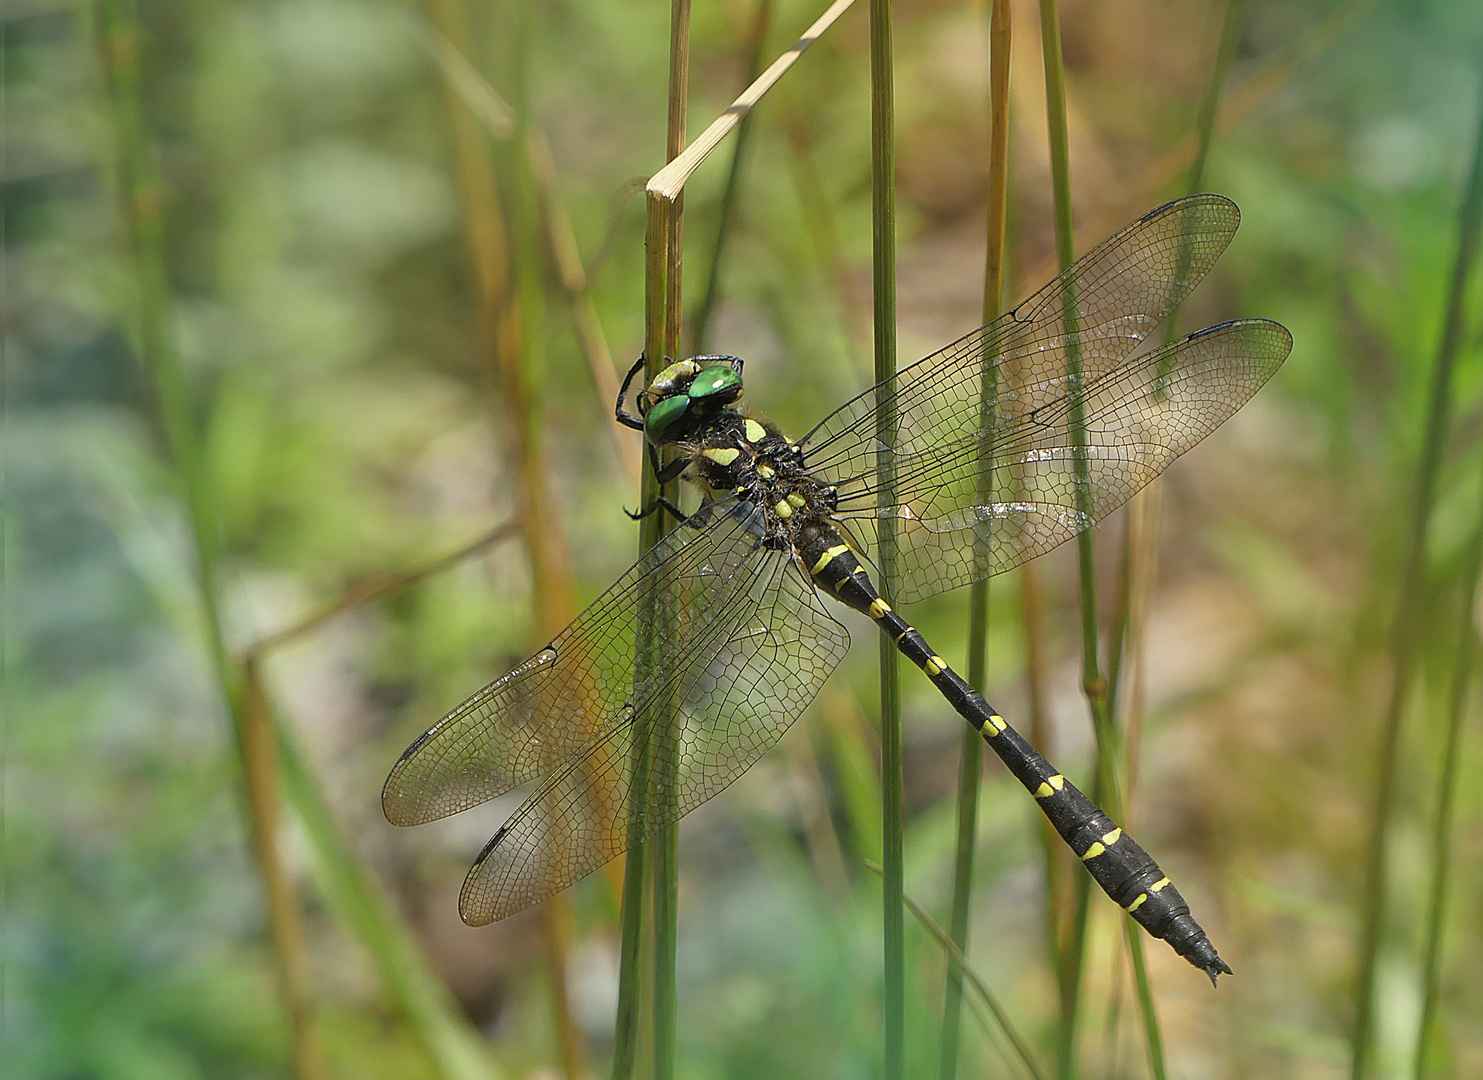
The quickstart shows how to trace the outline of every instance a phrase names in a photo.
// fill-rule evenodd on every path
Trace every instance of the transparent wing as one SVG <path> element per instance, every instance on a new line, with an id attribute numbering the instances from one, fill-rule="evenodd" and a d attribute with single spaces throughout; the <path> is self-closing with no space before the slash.
<path id="1" fill-rule="evenodd" d="M 650 705 L 644 695 L 658 690 L 635 685 L 635 661 L 646 609 L 665 608 L 676 614 L 667 624 L 653 629 L 659 639 L 651 651 L 662 663 L 712 645 L 727 633 L 720 621 L 731 610 L 736 594 L 749 594 L 772 563 L 772 553 L 761 550 L 758 523 L 751 508 L 734 498 L 713 503 L 654 547 L 535 656 L 473 695 L 411 744 L 391 772 L 382 791 L 383 811 L 394 825 L 414 825 L 441 818 L 476 805 L 548 773 L 579 754 L 634 711 Z"/>
<path id="2" fill-rule="evenodd" d="M 460 897 L 460 915 L 473 926 L 507 917 L 558 892 L 627 849 L 632 839 L 648 837 L 721 791 L 771 748 L 817 693 L 847 651 L 849 634 L 826 610 L 787 552 L 761 551 L 753 562 L 765 568 L 749 576 L 728 598 L 703 646 L 669 651 L 653 668 L 652 688 L 642 696 L 644 704 L 608 728 L 589 750 L 552 773 L 497 833 L 471 869 Z"/>
<path id="3" fill-rule="evenodd" d="M 1201 281 L 1227 247 L 1239 224 L 1239 208 L 1221 195 L 1203 194 L 1175 200 L 1152 211 L 1083 255 L 1074 265 L 1005 315 L 894 375 L 836 410 L 800 441 L 809 467 L 833 478 L 843 495 L 857 494 L 875 485 L 882 390 L 890 388 L 896 420 L 896 453 L 916 456 L 974 435 L 999 417 L 1029 411 L 1064 394 L 1068 380 L 1068 344 L 1075 342 L 1086 379 L 1095 380 L 1120 364 Z M 1074 319 L 1065 317 L 1071 300 Z"/>
<path id="4" fill-rule="evenodd" d="M 891 517 L 899 545 L 896 597 L 904 603 L 989 577 L 1052 549 L 1105 517 L 1238 410 L 1274 373 L 1291 350 L 1292 338 L 1282 325 L 1266 320 L 1239 320 L 1213 326 L 1125 364 L 1089 384 L 1085 395 L 1084 422 L 1088 480 L 1084 505 L 1077 500 L 1071 394 L 1064 391 L 990 431 L 976 432 L 916 453 L 895 454 L 899 501 L 882 507 L 871 491 L 841 498 L 836 517 L 874 526 Z M 979 463 L 987 457 L 994 465 L 986 472 Z"/>

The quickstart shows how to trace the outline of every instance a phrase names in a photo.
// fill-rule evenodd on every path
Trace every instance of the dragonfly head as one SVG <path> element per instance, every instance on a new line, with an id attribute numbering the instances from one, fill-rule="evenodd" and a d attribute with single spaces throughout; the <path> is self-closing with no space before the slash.
<path id="1" fill-rule="evenodd" d="M 648 387 L 638 395 L 638 408 L 643 417 L 646 439 L 657 446 L 676 441 L 700 428 L 723 408 L 734 403 L 743 395 L 743 385 L 740 359 L 732 357 L 706 357 L 681 361 L 670 365 L 658 373 Z"/>

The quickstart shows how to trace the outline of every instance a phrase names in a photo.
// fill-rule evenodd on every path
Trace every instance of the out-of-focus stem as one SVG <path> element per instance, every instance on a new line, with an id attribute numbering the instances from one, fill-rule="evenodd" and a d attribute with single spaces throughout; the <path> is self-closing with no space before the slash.
<path id="1" fill-rule="evenodd" d="M 1369 1075 L 1374 1007 L 1375 973 L 1384 932 L 1388 862 L 1388 832 L 1395 805 L 1397 769 L 1405 709 L 1416 672 L 1416 651 L 1424 614 L 1424 578 L 1427 536 L 1450 419 L 1452 378 L 1459 346 L 1466 329 L 1465 298 L 1483 224 L 1483 110 L 1480 106 L 1469 180 L 1459 215 L 1457 250 L 1434 372 L 1422 451 L 1417 468 L 1406 555 L 1403 564 L 1391 645 L 1393 669 L 1391 689 L 1376 751 L 1379 769 L 1370 824 L 1362 932 L 1351 1062 L 1351 1080 L 1362 1080 Z"/>
<path id="2" fill-rule="evenodd" d="M 1009 0 L 993 0 L 990 19 L 990 124 L 985 277 L 982 317 L 986 325 L 999 316 L 1004 291 L 1006 250 L 1009 58 L 1012 26 Z M 957 836 L 950 933 L 958 954 L 966 956 L 984 741 L 978 732 L 966 726 L 961 736 L 960 769 L 957 805 Z M 992 430 L 999 413 L 997 368 L 998 350 L 981 355 L 980 425 L 985 434 L 979 472 L 979 505 L 993 502 Z M 947 970 L 938 1075 L 941 1080 L 955 1080 L 958 1069 L 963 977 L 962 968 L 951 964 Z M 986 579 L 972 585 L 969 603 L 968 681 L 982 691 L 986 683 L 989 585 Z M 986 558 L 988 552 L 976 551 L 975 558 Z"/>

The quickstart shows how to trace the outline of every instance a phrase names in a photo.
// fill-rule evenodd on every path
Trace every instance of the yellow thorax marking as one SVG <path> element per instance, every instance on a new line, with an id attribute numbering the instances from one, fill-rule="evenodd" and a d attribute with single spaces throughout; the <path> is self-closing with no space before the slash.
<path id="1" fill-rule="evenodd" d="M 790 517 L 793 512 L 793 508 L 785 498 L 774 505 L 774 510 L 778 516 L 785 519 Z"/>
<path id="2" fill-rule="evenodd" d="M 764 464 L 758 464 L 756 472 L 761 479 L 768 480 L 772 479 L 775 475 L 775 471 L 771 466 Z"/>
<path id="3" fill-rule="evenodd" d="M 738 448 L 711 448 L 703 451 L 703 456 L 723 466 L 729 466 L 737 459 L 741 452 Z"/>
<path id="4" fill-rule="evenodd" d="M 750 418 L 744 419 L 744 430 L 746 437 L 750 442 L 755 443 L 759 442 L 765 438 L 767 434 L 766 430 L 762 424 Z"/>
<path id="5" fill-rule="evenodd" d="M 795 492 L 787 495 L 787 501 L 792 504 L 795 508 L 802 508 L 807 504 L 807 499 L 799 493 Z"/>
<path id="6" fill-rule="evenodd" d="M 828 548 L 820 557 L 813 567 L 811 573 L 816 575 L 836 557 L 841 554 L 849 550 L 848 546 L 842 544 Z"/>

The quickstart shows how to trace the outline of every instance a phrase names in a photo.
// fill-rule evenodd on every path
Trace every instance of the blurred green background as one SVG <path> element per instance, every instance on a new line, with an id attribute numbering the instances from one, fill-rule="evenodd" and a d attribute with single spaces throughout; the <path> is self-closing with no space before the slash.
<path id="1" fill-rule="evenodd" d="M 231 659 L 352 590 L 413 571 L 507 523 L 522 507 L 516 413 L 536 432 L 548 544 L 568 551 L 577 602 L 593 598 L 636 555 L 637 445 L 611 423 L 609 383 L 641 350 L 644 220 L 632 183 L 663 163 L 669 5 L 567 0 L 422 7 L 393 0 L 142 0 L 138 7 L 12 0 L 5 13 L 5 1071 L 35 1080 L 291 1076 L 291 1027 L 246 818 L 242 765 L 208 636 L 184 474 L 209 496 L 224 648 Z M 1186 329 L 1240 314 L 1282 320 L 1297 345 L 1272 385 L 1168 475 L 1144 637 L 1135 832 L 1180 884 L 1236 973 L 1216 992 L 1160 943 L 1148 949 L 1172 1074 L 1191 1078 L 1347 1076 L 1366 854 L 1398 584 L 1483 83 L 1483 6 L 1472 0 L 1365 3 L 1249 1 L 1224 101 L 1241 113 L 1216 135 L 1204 185 L 1242 206 L 1242 232 L 1180 319 Z M 478 932 L 457 921 L 457 885 L 512 800 L 412 831 L 382 821 L 379 786 L 398 752 L 429 723 L 542 641 L 526 548 L 512 535 L 261 654 L 262 689 L 292 748 L 278 851 L 303 927 L 307 998 L 331 1077 L 559 1076 L 550 939 L 535 911 Z M 685 1077 L 871 1077 L 878 1068 L 879 903 L 873 779 L 874 641 L 858 628 L 852 658 L 783 745 L 682 828 L 679 1055 Z M 757 110 L 705 348 L 745 355 L 751 402 L 796 433 L 869 383 L 870 169 L 866 10 L 858 5 Z M 980 322 L 987 158 L 985 5 L 916 0 L 896 6 L 901 361 L 957 338 Z M 1075 199 L 1082 249 L 1182 188 L 1165 155 L 1188 134 L 1213 64 L 1225 3 L 1187 0 L 1070 0 L 1061 6 Z M 1409 1075 L 1421 993 L 1419 957 L 1465 545 L 1479 518 L 1483 284 L 1471 284 L 1423 585 L 1418 677 L 1404 716 L 1387 917 L 1377 967 L 1377 1076 Z M 1048 1047 L 1055 1021 L 1036 810 L 994 761 L 986 769 L 971 960 L 1036 1048 Z M 1483 1076 L 1483 751 L 1476 695 L 1467 700 L 1432 1076 Z M 925 681 L 906 675 L 907 892 L 946 919 L 960 725 Z M 1011 83 L 1010 246 L 1014 297 L 1055 271 L 1037 8 L 1017 2 Z M 576 887 L 563 959 L 569 1033 L 599 1076 L 612 1043 L 616 974 L 614 878 L 596 875 Z M 1075 561 L 1061 550 L 1040 561 L 1047 727 L 1060 766 L 1085 776 L 1092 742 L 1079 684 Z M 1115 911 L 1099 898 L 1088 964 L 1084 1075 L 1147 1076 Z M 694 10 L 691 135 L 744 86 L 753 4 L 728 0 Z M 944 957 L 908 920 L 908 1075 L 934 1075 Z M 1019 577 L 994 582 L 990 694 L 1014 721 L 1029 709 Z M 519 405 L 492 364 L 479 229 L 493 213 L 525 370 Z M 730 143 L 696 175 L 686 194 L 686 311 L 696 311 L 714 246 Z M 484 90 L 450 61 L 436 23 L 518 114 L 517 138 L 487 138 L 465 110 Z M 964 596 L 954 593 L 913 610 L 913 620 L 954 664 L 964 656 Z M 195 439 L 173 444 L 150 342 L 184 372 L 179 405 Z M 761 55 L 789 46 L 824 4 L 778 0 Z M 993 1036 L 966 1020 L 963 1075 L 1011 1075 Z M 589 282 L 576 293 L 551 244 L 566 221 Z M 159 225 L 160 289 L 137 245 Z M 1110 571 L 1121 543 L 1121 515 L 1099 530 Z M 140 162 L 161 184 L 126 196 Z M 488 1063 L 454 1062 L 487 1039 Z M 329 816 L 306 819 L 311 791 Z"/>

